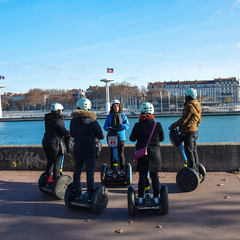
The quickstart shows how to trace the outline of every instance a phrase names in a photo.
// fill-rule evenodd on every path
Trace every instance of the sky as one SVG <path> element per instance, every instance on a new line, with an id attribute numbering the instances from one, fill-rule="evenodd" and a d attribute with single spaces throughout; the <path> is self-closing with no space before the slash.
<path id="1" fill-rule="evenodd" d="M 117 83 L 127 82 L 134 86 L 147 87 L 148 82 L 196 80 L 212 80 L 216 78 L 240 77 L 240 0 L 148 0 L 105 0 L 51 0 L 0 0 L 0 75 L 5 76 L 5 80 L 0 80 L 0 85 L 5 85 L 1 92 L 25 93 L 34 88 L 47 89 L 81 89 L 85 90 L 91 86 L 106 86 L 100 80 L 104 78 L 112 78 Z M 107 68 L 114 68 L 114 73 L 107 74 Z"/>

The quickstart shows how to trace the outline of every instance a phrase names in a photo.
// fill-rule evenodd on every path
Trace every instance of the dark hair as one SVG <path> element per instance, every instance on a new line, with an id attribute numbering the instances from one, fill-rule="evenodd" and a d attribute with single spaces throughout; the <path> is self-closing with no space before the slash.
<path id="1" fill-rule="evenodd" d="M 122 113 L 123 113 L 123 109 L 122 109 L 120 104 L 118 104 L 119 106 L 119 111 L 117 112 Z M 113 113 L 114 111 L 113 106 L 114 104 L 111 106 L 110 113 Z"/>
<path id="2" fill-rule="evenodd" d="M 187 102 L 190 101 L 195 99 L 188 95 L 185 97 L 185 101 Z"/>

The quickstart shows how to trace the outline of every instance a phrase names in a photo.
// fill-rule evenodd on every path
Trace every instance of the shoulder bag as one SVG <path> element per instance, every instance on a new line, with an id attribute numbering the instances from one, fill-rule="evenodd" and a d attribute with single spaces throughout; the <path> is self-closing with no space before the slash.
<path id="1" fill-rule="evenodd" d="M 137 163 L 137 161 L 136 160 L 145 156 L 148 155 L 147 150 L 147 148 L 150 142 L 154 131 L 156 126 L 157 122 L 155 122 L 151 133 L 147 143 L 146 147 L 140 149 L 136 151 L 134 157 L 136 165 Z"/>
<path id="2" fill-rule="evenodd" d="M 57 138 L 58 140 L 58 144 L 57 144 L 59 148 L 60 152 L 59 151 L 60 155 L 65 155 L 67 153 L 67 149 L 65 143 L 63 139 L 58 137 L 57 135 L 53 130 L 50 125 L 49 126 Z"/>

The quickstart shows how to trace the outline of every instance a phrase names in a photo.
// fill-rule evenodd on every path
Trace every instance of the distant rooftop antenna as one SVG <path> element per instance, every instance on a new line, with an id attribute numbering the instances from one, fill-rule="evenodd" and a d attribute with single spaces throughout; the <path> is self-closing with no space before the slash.
<path id="1" fill-rule="evenodd" d="M 106 112 L 108 113 L 110 110 L 109 94 L 109 82 L 111 82 L 115 80 L 113 79 L 105 78 L 107 79 L 102 79 L 99 81 L 107 83 L 106 84 Z"/>

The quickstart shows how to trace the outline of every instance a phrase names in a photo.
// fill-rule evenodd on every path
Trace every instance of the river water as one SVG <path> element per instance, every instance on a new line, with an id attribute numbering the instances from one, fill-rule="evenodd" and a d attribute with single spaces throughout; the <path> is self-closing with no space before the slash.
<path id="1" fill-rule="evenodd" d="M 199 127 L 199 132 L 198 143 L 205 143 L 228 142 L 240 142 L 240 115 L 231 115 L 227 116 L 202 116 L 202 122 Z M 20 121 L 18 122 L 0 122 L 0 145 L 41 145 L 41 141 L 44 133 L 44 121 Z M 174 122 L 180 118 L 178 117 L 161 117 L 155 119 L 162 124 L 165 135 L 165 139 L 163 143 L 170 143 L 169 136 L 168 137 L 169 132 L 168 127 Z M 138 118 L 129 118 L 130 128 L 126 132 L 127 139 L 125 143 L 130 144 L 129 137 L 131 130 Z M 103 127 L 105 119 L 98 119 L 100 126 Z M 66 127 L 69 131 L 70 120 L 65 120 Z M 106 145 L 106 138 L 101 142 Z"/>

